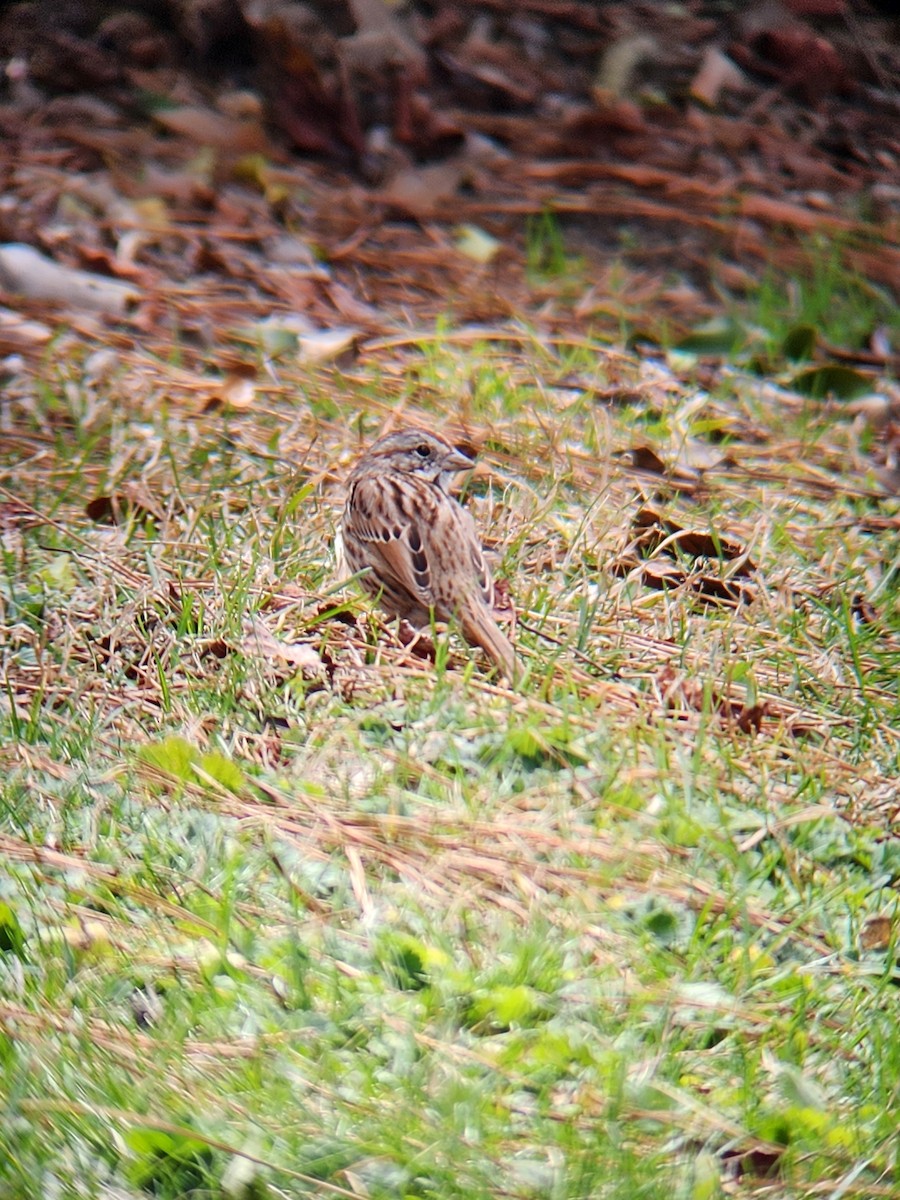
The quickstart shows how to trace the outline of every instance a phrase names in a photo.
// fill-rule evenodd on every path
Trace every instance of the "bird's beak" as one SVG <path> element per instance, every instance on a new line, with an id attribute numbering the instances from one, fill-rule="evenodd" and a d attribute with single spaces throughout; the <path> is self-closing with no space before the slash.
<path id="1" fill-rule="evenodd" d="M 441 467 L 442 472 L 459 472 L 471 469 L 475 465 L 474 460 L 455 448 L 446 454 L 442 462 Z"/>

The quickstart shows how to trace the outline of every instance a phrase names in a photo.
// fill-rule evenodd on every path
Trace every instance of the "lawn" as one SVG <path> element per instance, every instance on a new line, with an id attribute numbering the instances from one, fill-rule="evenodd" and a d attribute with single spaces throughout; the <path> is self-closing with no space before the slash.
<path id="1" fill-rule="evenodd" d="M 201 365 L 94 347 L 64 332 L 40 362 L 9 368 L 0 435 L 0 756 L 0 1187 L 3 1197 L 407 1197 L 526 1198 L 900 1197 L 900 994 L 897 989 L 900 621 L 897 500 L 873 407 L 802 397 L 785 362 L 765 373 L 671 347 L 637 354 L 590 331 L 548 337 L 525 323 L 475 328 L 449 320 L 406 336 L 365 341 L 334 365 L 285 361 L 231 391 Z M 451 629 L 435 628 L 413 647 L 338 573 L 333 550 L 347 470 L 388 422 L 426 424 L 477 446 L 480 464 L 463 491 L 500 576 L 509 582 L 525 679 L 513 690 Z"/>

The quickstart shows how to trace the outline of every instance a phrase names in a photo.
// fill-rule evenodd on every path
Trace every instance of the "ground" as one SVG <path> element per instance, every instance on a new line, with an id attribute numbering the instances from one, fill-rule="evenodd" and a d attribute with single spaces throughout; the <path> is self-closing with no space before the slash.
<path id="1" fill-rule="evenodd" d="M 20 9 L 6 74 L 0 398 L 0 859 L 0 1177 L 4 1197 L 230 1196 L 705 1197 L 898 1196 L 897 854 L 900 653 L 895 143 L 880 115 L 894 48 L 889 20 L 834 4 L 825 18 L 794 10 L 741 61 L 733 25 L 690 5 L 648 25 L 636 75 L 612 71 L 656 6 L 528 5 L 528 25 L 489 5 L 450 28 L 438 5 L 401 27 L 413 79 L 382 91 L 381 132 L 366 126 L 363 83 L 313 62 L 321 88 L 343 77 L 339 120 L 289 121 L 262 86 L 188 71 L 167 57 L 141 67 L 90 25 L 66 35 L 106 54 L 112 81 L 50 86 Z M 409 422 L 438 428 L 479 457 L 462 490 L 496 568 L 525 677 L 511 688 L 451 628 L 406 631 L 385 620 L 341 573 L 334 546 L 349 465 L 379 431 Z M 529 72 L 519 62 L 542 28 L 567 41 L 579 71 L 550 87 L 551 51 Z M 812 37 L 843 66 L 817 94 L 789 71 Z M 720 93 L 690 98 L 710 48 L 722 53 Z M 352 21 L 328 52 L 359 55 Z M 400 138 L 411 111 L 425 141 Z"/>

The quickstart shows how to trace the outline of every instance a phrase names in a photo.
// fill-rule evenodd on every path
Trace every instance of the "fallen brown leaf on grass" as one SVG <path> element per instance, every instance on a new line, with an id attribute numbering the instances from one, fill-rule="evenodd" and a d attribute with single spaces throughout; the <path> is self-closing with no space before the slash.
<path id="1" fill-rule="evenodd" d="M 885 915 L 877 915 L 866 919 L 859 934 L 859 946 L 862 951 L 884 952 L 888 949 L 892 940 L 896 923 L 893 917 Z"/>
<path id="2" fill-rule="evenodd" d="M 701 600 L 730 605 L 751 602 L 757 595 L 757 588 L 745 579 L 757 570 L 743 544 L 724 535 L 688 529 L 648 507 L 644 507 L 635 516 L 632 528 L 636 535 L 630 546 L 608 566 L 613 575 L 622 577 L 635 572 L 645 585 L 655 589 L 687 587 Z M 721 574 L 692 569 L 684 564 L 685 559 L 728 563 Z"/>
<path id="3" fill-rule="evenodd" d="M 124 482 L 119 489 L 111 493 L 98 496 L 88 502 L 85 508 L 86 515 L 93 521 L 100 524 L 120 525 L 129 520 L 141 521 L 149 517 L 159 522 L 165 519 L 165 507 L 151 495 L 148 488 L 138 480 Z"/>
<path id="4" fill-rule="evenodd" d="M 744 701 L 722 696 L 711 683 L 688 675 L 667 664 L 656 674 L 655 683 L 663 702 L 669 710 L 701 712 L 705 710 L 711 711 L 736 728 L 739 732 L 757 734 L 761 731 L 762 723 L 769 710 L 765 703 L 749 704 Z"/>
<path id="5" fill-rule="evenodd" d="M 436 648 L 430 633 L 415 628 L 408 621 L 402 620 L 398 626 L 398 638 L 401 644 L 406 648 L 416 657 L 434 664 L 436 657 Z"/>
<path id="6" fill-rule="evenodd" d="M 200 411 L 206 413 L 222 408 L 238 411 L 250 410 L 256 401 L 258 392 L 256 380 L 256 369 L 250 366 L 231 371 L 201 404 Z"/>
<path id="7" fill-rule="evenodd" d="M 676 464 L 668 466 L 651 446 L 639 445 L 622 452 L 619 457 L 629 462 L 632 468 L 638 472 L 663 477 L 668 485 L 675 491 L 691 493 L 696 490 L 700 479 L 699 472 L 690 468 L 686 469 Z"/>
<path id="8" fill-rule="evenodd" d="M 299 642 L 285 642 L 275 636 L 260 618 L 251 618 L 246 623 L 242 650 L 250 657 L 279 661 L 299 668 L 304 678 L 312 680 L 323 680 L 327 673 L 326 666 L 318 652 L 309 643 Z"/>
<path id="9" fill-rule="evenodd" d="M 709 574 L 686 572 L 674 563 L 654 562 L 639 564 L 635 562 L 626 570 L 628 560 L 616 562 L 614 574 L 624 574 L 639 567 L 640 580 L 645 586 L 658 590 L 686 588 L 700 600 L 731 606 L 751 602 L 756 596 L 755 590 L 747 585 L 735 580 L 723 579 Z"/>
<path id="10" fill-rule="evenodd" d="M 654 554 L 661 548 L 677 548 L 679 553 L 692 557 L 705 557 L 733 563 L 732 574 L 746 576 L 756 571 L 756 567 L 750 558 L 746 547 L 736 540 L 722 534 L 689 529 L 649 507 L 642 507 L 634 517 L 633 526 L 637 533 L 636 546 L 642 554 Z"/>

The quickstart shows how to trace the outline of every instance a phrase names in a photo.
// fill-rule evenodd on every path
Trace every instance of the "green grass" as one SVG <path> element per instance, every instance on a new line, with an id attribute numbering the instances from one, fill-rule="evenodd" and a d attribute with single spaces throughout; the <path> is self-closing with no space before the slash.
<path id="1" fill-rule="evenodd" d="M 206 1196 L 537 1197 L 900 1196 L 896 850 L 900 640 L 895 500 L 856 499 L 860 429 L 828 419 L 787 429 L 783 410 L 748 387 L 697 406 L 690 384 L 657 392 L 628 362 L 588 343 L 539 348 L 525 336 L 467 341 L 447 328 L 426 344 L 382 350 L 348 372 L 291 373 L 250 412 L 200 414 L 145 365 L 103 391 L 81 380 L 77 358 L 57 356 L 8 401 L 15 441 L 3 454 L 0 680 L 0 1189 L 4 1197 Z M 348 465 L 397 400 L 406 416 L 448 428 L 464 380 L 472 381 L 467 427 L 486 447 L 467 501 L 515 596 L 527 682 L 513 693 L 452 633 L 439 633 L 436 667 L 410 654 L 353 590 L 341 590 L 330 553 Z M 682 529 L 743 543 L 758 568 L 739 607 L 709 598 L 735 564 L 672 539 L 635 551 L 634 515 L 648 506 Z M 722 444 L 731 458 L 688 492 L 630 467 L 625 451 L 648 442 L 673 462 L 688 442 Z M 117 495 L 124 524 L 93 524 L 84 506 L 97 495 Z M 613 385 L 632 396 L 620 409 L 597 398 Z M 758 732 L 740 725 L 751 704 L 763 705 Z"/>
<path id="2" fill-rule="evenodd" d="M 583 282 L 586 272 L 586 263 L 582 257 L 572 254 L 567 248 L 562 224 L 556 213 L 548 208 L 540 213 L 528 218 L 525 231 L 525 257 L 526 275 L 530 283 L 535 286 L 551 283 L 564 284 L 570 287 L 577 282 Z"/>
<path id="3" fill-rule="evenodd" d="M 766 373 L 814 360 L 827 365 L 827 352 L 834 347 L 846 352 L 870 350 L 874 334 L 893 342 L 900 330 L 896 298 L 888 288 L 870 281 L 853 268 L 855 246 L 851 238 L 825 235 L 805 239 L 788 265 L 774 259 L 741 301 L 728 300 L 728 317 L 719 315 L 683 340 L 689 348 L 744 358 Z M 846 367 L 829 365 L 830 372 L 817 396 L 833 393 L 845 400 L 873 389 L 862 386 L 852 391 L 852 373 Z"/>
<path id="4" fill-rule="evenodd" d="M 854 349 L 866 346 L 873 332 L 880 327 L 897 332 L 900 328 L 896 302 L 887 289 L 874 284 L 847 268 L 843 255 L 846 248 L 841 239 L 832 236 L 810 239 L 805 248 L 805 264 L 787 275 L 773 264 L 765 275 L 753 300 L 756 323 L 769 332 L 778 345 L 795 327 L 808 326 L 815 330 L 819 338 L 835 346 Z"/>

